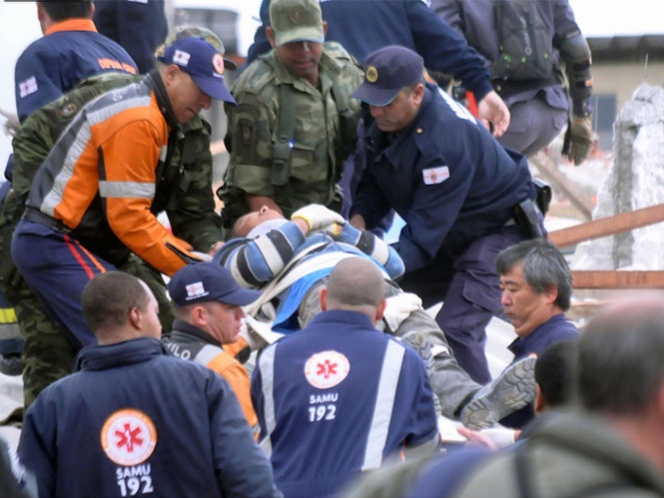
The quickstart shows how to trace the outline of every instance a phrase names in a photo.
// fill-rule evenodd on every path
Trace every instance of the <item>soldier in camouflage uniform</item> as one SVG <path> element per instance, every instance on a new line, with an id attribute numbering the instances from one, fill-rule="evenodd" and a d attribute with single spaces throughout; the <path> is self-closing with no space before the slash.
<path id="1" fill-rule="evenodd" d="M 43 304 L 27 285 L 14 266 L 10 249 L 12 233 L 23 212 L 32 181 L 39 167 L 55 143 L 60 133 L 87 102 L 111 89 L 121 87 L 143 77 L 117 73 L 109 73 L 85 79 L 76 89 L 32 114 L 15 137 L 13 143 L 15 157 L 13 189 L 0 207 L 0 289 L 5 292 L 16 309 L 18 321 L 25 338 L 23 377 L 26 409 L 44 388 L 56 380 L 70 373 L 79 345 L 70 340 L 64 328 L 48 314 Z M 214 200 L 211 186 L 212 174 L 212 159 L 210 151 L 210 125 L 198 115 L 182 125 L 177 145 L 170 160 L 163 170 L 159 191 L 166 194 L 157 196 L 153 205 L 154 212 L 166 211 L 174 234 L 190 243 L 199 252 L 215 252 L 221 244 L 221 220 L 214 210 Z M 139 277 L 149 285 L 160 303 L 160 317 L 164 330 L 169 330 L 173 319 L 172 306 L 166 295 L 164 283 L 160 274 L 132 253 L 126 262 L 118 268 Z M 194 26 L 177 29 L 166 41 L 166 45 L 180 38 L 191 37 L 205 38 L 223 54 L 223 45 L 215 33 Z M 227 67 L 234 69 L 235 65 L 228 61 Z"/>
<path id="2" fill-rule="evenodd" d="M 249 211 L 256 211 L 265 205 L 289 217 L 297 209 L 311 203 L 322 204 L 339 211 L 341 207 L 341 191 L 337 185 L 341 175 L 344 159 L 355 150 L 360 112 L 360 103 L 350 98 L 350 94 L 362 83 L 362 73 L 357 62 L 339 43 L 323 43 L 326 29 L 317 0 L 275 0 L 270 6 L 271 26 L 267 32 L 274 49 L 251 64 L 233 86 L 232 91 L 238 106 L 226 109 L 229 119 L 230 162 L 220 194 L 225 206 L 222 215 L 228 228 L 238 217 Z"/>

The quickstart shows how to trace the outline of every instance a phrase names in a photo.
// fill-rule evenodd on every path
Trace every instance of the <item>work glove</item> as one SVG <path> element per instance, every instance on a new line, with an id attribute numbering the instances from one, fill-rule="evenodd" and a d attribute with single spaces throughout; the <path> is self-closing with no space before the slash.
<path id="1" fill-rule="evenodd" d="M 0 109 L 0 113 L 6 120 L 3 126 L 3 130 L 6 136 L 15 136 L 20 127 L 20 123 L 16 114 L 14 114 L 1 108 Z"/>
<path id="2" fill-rule="evenodd" d="M 421 307 L 422 303 L 421 298 L 415 294 L 402 292 L 386 299 L 386 307 L 384 311 L 383 318 L 389 332 L 395 333 L 403 321 L 410 316 L 411 313 Z"/>
<path id="3" fill-rule="evenodd" d="M 593 146 L 593 137 L 591 116 L 581 117 L 573 116 L 570 123 L 570 150 L 568 154 L 568 159 L 574 162 L 577 167 L 586 160 L 590 153 Z"/>
<path id="4" fill-rule="evenodd" d="M 291 216 L 291 221 L 298 218 L 307 222 L 310 232 L 323 229 L 334 223 L 344 224 L 345 222 L 344 218 L 339 214 L 329 209 L 322 205 L 316 204 L 310 204 L 294 212 Z"/>

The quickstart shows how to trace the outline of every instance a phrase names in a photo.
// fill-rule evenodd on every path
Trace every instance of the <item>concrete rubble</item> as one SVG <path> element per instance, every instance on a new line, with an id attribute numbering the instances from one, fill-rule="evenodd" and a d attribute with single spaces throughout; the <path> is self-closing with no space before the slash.
<path id="1" fill-rule="evenodd" d="M 614 161 L 598 193 L 597 204 L 593 214 L 594 220 L 659 204 L 664 204 L 664 88 L 645 84 L 636 90 L 631 101 L 621 110 L 614 126 Z M 664 222 L 636 230 L 579 244 L 572 260 L 572 268 L 576 270 L 664 270 L 664 252 L 660 250 L 664 241 Z"/>

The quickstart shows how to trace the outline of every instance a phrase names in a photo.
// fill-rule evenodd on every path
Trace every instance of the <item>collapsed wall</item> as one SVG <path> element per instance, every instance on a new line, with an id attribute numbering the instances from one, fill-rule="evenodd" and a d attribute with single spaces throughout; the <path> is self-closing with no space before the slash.
<path id="1" fill-rule="evenodd" d="M 620 112 L 614 126 L 614 162 L 598 192 L 596 209 L 592 212 L 594 220 L 659 204 L 664 204 L 664 88 L 644 84 L 636 90 L 632 98 Z M 627 232 L 582 243 L 576 249 L 571 265 L 574 270 L 664 270 L 664 222 Z"/>

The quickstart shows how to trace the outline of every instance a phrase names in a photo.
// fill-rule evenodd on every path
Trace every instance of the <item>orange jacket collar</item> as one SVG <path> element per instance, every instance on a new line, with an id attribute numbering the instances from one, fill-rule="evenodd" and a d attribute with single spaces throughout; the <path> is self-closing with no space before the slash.
<path id="1" fill-rule="evenodd" d="M 83 18 L 72 18 L 54 24 L 46 30 L 45 35 L 48 35 L 56 32 L 69 31 L 88 31 L 97 32 L 96 26 L 91 19 Z"/>

